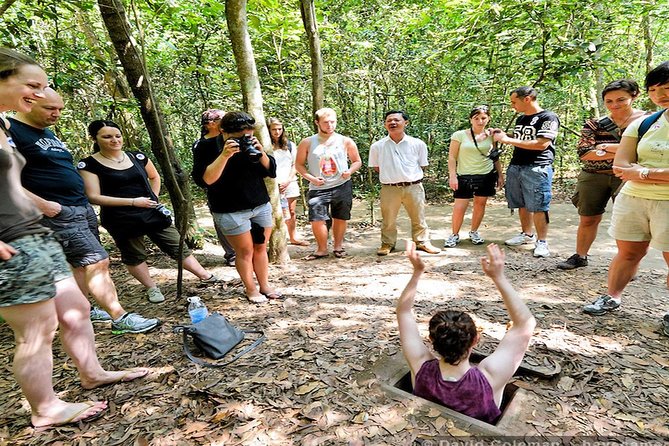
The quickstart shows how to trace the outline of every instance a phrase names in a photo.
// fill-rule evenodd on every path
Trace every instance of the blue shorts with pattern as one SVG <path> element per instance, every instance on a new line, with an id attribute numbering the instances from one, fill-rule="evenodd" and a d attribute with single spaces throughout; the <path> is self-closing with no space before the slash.
<path id="1" fill-rule="evenodd" d="M 550 165 L 509 165 L 507 172 L 505 191 L 509 209 L 525 208 L 528 212 L 545 212 L 549 210 L 551 198 L 552 198 L 551 190 L 552 186 L 553 170 Z"/>
<path id="2" fill-rule="evenodd" d="M 50 233 L 22 236 L 8 243 L 18 252 L 8 260 L 4 261 L 0 260 L 0 307 L 5 307 L 40 302 L 54 297 L 56 293 L 55 283 L 72 276 L 70 268 L 60 245 Z"/>

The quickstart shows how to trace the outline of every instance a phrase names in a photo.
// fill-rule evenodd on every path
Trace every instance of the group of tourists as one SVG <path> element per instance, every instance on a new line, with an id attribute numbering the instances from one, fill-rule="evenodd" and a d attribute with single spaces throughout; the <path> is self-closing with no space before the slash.
<path id="1" fill-rule="evenodd" d="M 124 150 L 122 130 L 114 121 L 95 120 L 87 127 L 94 153 L 75 164 L 70 152 L 49 128 L 57 123 L 65 104 L 57 92 L 47 86 L 47 75 L 33 59 L 4 48 L 0 50 L 0 112 L 15 111 L 14 117 L 0 119 L 0 196 L 0 315 L 15 333 L 14 374 L 32 409 L 31 423 L 38 429 L 96 419 L 107 411 L 107 402 L 68 403 L 56 397 L 53 389 L 51 343 L 58 327 L 64 348 L 74 362 L 85 389 L 146 377 L 148 369 L 106 372 L 97 360 L 92 322 L 109 321 L 114 334 L 148 332 L 161 322 L 124 309 L 110 275 L 109 256 L 100 241 L 97 216 L 91 204 L 100 206 L 100 224 L 110 233 L 130 274 L 145 287 L 147 300 L 158 304 L 166 299 L 149 273 L 145 235 L 174 260 L 182 258 L 184 268 L 206 285 L 219 279 L 201 265 L 189 249 L 179 253 L 179 235 L 160 197 L 161 178 L 146 153 Z M 206 191 L 208 206 L 228 264 L 237 268 L 248 302 L 259 304 L 282 297 L 269 278 L 267 243 L 275 223 L 265 178 L 276 178 L 290 244 L 308 246 L 296 230 L 295 205 L 300 193 L 297 174 L 308 181 L 308 213 L 316 247 L 304 260 L 313 262 L 330 256 L 329 234 L 332 230 L 332 256 L 346 258 L 344 239 L 353 204 L 351 176 L 363 166 L 355 141 L 336 132 L 337 114 L 332 108 L 315 111 L 317 133 L 294 144 L 286 138 L 283 122 L 273 117 L 267 121 L 273 149 L 270 155 L 254 136 L 258 124 L 247 112 L 208 110 L 201 117 L 201 136 L 193 145 L 193 181 Z M 432 244 L 425 216 L 424 169 L 429 165 L 426 143 L 405 133 L 410 119 L 403 110 L 388 110 L 384 117 L 385 137 L 370 146 L 368 165 L 379 174 L 382 223 L 379 256 L 389 255 L 396 247 L 398 212 L 403 205 L 411 222 L 411 239 L 405 251 L 414 271 L 398 302 L 397 313 L 402 349 L 409 364 L 415 393 L 490 423 L 499 417 L 502 391 L 522 360 L 536 322 L 504 274 L 504 253 L 494 244 L 489 245 L 481 266 L 499 290 L 513 324 L 494 353 L 474 367 L 468 360 L 479 336 L 471 316 L 458 311 L 440 311 L 430 320 L 430 340 L 438 357 L 423 345 L 412 310 L 417 285 L 425 266 L 417 251 L 436 254 L 442 250 Z M 666 113 L 648 114 L 631 106 L 640 89 L 634 81 L 622 80 L 609 83 L 601 94 L 611 116 L 586 121 L 577 150 L 584 164 L 574 199 L 580 218 L 575 254 L 557 266 L 565 270 L 588 266 L 587 256 L 609 199 L 616 198 L 610 232 L 619 249 L 609 268 L 608 292 L 582 310 L 596 316 L 618 309 L 622 293 L 650 246 L 660 250 L 669 265 L 669 128 Z M 509 208 L 519 209 L 520 233 L 504 242 L 511 246 L 534 243 L 534 257 L 550 257 L 547 240 L 555 148 L 560 122 L 555 113 L 540 108 L 534 87 L 519 87 L 510 93 L 511 106 L 520 114 L 511 135 L 489 125 L 492 117 L 487 106 L 475 106 L 469 115 L 469 127 L 452 133 L 449 151 L 449 184 L 455 194 L 451 235 L 446 238 L 444 249 L 460 244 L 460 232 L 470 200 L 474 203 L 468 239 L 476 245 L 486 242 L 479 231 L 487 200 L 504 186 Z M 646 90 L 655 105 L 669 107 L 669 61 L 652 70 L 646 77 Z M 514 146 L 505 176 L 499 157 L 501 144 Z M 664 319 L 664 330 L 669 336 L 669 313 Z M 99 307 L 90 308 L 89 295 Z"/>

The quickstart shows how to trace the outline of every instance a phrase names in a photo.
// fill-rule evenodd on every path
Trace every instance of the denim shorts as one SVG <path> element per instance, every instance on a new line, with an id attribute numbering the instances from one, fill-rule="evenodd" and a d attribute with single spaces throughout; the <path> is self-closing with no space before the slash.
<path id="1" fill-rule="evenodd" d="M 528 212 L 545 212 L 549 210 L 550 202 L 552 197 L 551 192 L 553 173 L 553 168 L 549 165 L 544 166 L 530 165 L 509 165 L 507 172 L 505 191 L 509 209 L 525 208 Z"/>
<path id="2" fill-rule="evenodd" d="M 97 217 L 91 205 L 81 206 L 67 206 L 63 205 L 60 213 L 51 219 L 46 217 L 40 222 L 54 231 L 55 238 L 61 245 L 68 262 L 74 267 L 82 267 L 94 264 L 108 258 L 108 254 L 101 244 L 99 234 Z"/>
<path id="3" fill-rule="evenodd" d="M 56 294 L 56 288 L 55 283 L 73 275 L 66 260 L 61 247 L 51 234 L 34 234 L 17 238 L 8 243 L 18 251 L 7 261 L 0 260 L 0 307 L 41 302 L 53 298 Z"/>
<path id="4" fill-rule="evenodd" d="M 352 183 L 350 180 L 338 186 L 329 189 L 321 190 L 310 190 L 308 194 L 309 221 L 325 221 L 331 218 L 342 220 L 350 220 L 351 216 L 352 202 Z"/>
<path id="5" fill-rule="evenodd" d="M 250 231 L 252 222 L 264 228 L 268 228 L 273 226 L 272 209 L 271 204 L 269 202 L 251 209 L 228 213 L 211 213 L 222 233 L 227 236 L 233 236 L 242 234 Z"/>

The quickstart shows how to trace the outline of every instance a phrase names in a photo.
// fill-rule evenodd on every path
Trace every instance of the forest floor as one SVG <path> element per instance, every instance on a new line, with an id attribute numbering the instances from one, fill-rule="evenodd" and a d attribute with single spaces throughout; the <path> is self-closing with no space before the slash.
<path id="1" fill-rule="evenodd" d="M 394 305 L 411 272 L 401 250 L 381 259 L 374 254 L 379 242 L 378 223 L 372 226 L 365 202 L 357 202 L 346 242 L 349 258 L 301 261 L 314 247 L 308 228 L 302 231 L 313 247 L 289 247 L 293 261 L 288 266 L 271 266 L 271 280 L 287 299 L 258 306 L 246 302 L 235 269 L 223 266 L 222 250 L 211 240 L 195 255 L 226 283 L 201 287 L 191 275 L 184 278 L 185 295 L 200 295 L 211 311 L 219 311 L 240 327 L 263 329 L 268 339 L 258 348 L 224 369 L 205 369 L 191 363 L 182 354 L 181 335 L 171 333 L 174 325 L 188 322 L 184 300 L 176 302 L 176 268 L 169 258 L 158 255 L 150 257 L 151 271 L 168 299 L 162 304 L 149 304 L 140 286 L 121 267 L 117 251 L 112 251 L 114 279 L 126 308 L 163 320 L 159 329 L 145 334 L 113 336 L 108 325 L 95 325 L 98 354 L 104 366 L 114 369 L 139 366 L 151 367 L 152 373 L 147 379 L 88 391 L 81 389 L 72 364 L 56 339 L 54 350 L 54 386 L 62 397 L 69 400 L 109 400 L 110 412 L 95 422 L 38 433 L 29 426 L 29 410 L 10 372 L 14 338 L 6 325 L 0 326 L 0 365 L 4 377 L 0 381 L 0 444 L 151 445 L 217 444 L 222 445 L 411 444 L 418 439 L 468 435 L 457 423 L 407 397 L 391 397 L 372 381 L 360 381 L 358 377 L 399 352 Z M 617 441 L 653 441 L 657 444 L 669 444 L 669 339 L 660 333 L 660 320 L 669 307 L 665 278 L 668 270 L 659 252 L 652 250 L 642 263 L 636 280 L 627 287 L 619 312 L 595 318 L 581 313 L 581 307 L 605 291 L 608 264 L 615 252 L 615 243 L 606 233 L 609 214 L 605 216 L 588 267 L 568 272 L 557 270 L 555 264 L 573 254 L 578 215 L 570 203 L 553 205 L 549 240 L 553 257 L 534 260 L 530 247 L 507 248 L 507 274 L 539 321 L 525 363 L 561 366 L 562 372 L 551 380 L 523 377 L 516 381 L 537 403 L 522 412 L 522 428 L 512 434 L 552 437 L 612 437 Z M 446 306 L 470 311 L 484 331 L 482 350 L 490 351 L 503 334 L 507 316 L 492 282 L 481 273 L 478 258 L 484 254 L 484 246 L 473 246 L 465 239 L 459 246 L 436 255 L 424 255 L 429 268 L 419 286 L 416 313 L 424 332 L 431 313 Z M 517 215 L 511 216 L 502 202 L 491 203 L 481 232 L 488 242 L 501 243 L 518 231 Z M 441 247 L 450 227 L 450 205 L 430 205 L 427 214 L 435 244 Z M 408 222 L 401 211 L 400 237 L 407 237 Z M 212 224 L 203 212 L 202 225 Z"/>

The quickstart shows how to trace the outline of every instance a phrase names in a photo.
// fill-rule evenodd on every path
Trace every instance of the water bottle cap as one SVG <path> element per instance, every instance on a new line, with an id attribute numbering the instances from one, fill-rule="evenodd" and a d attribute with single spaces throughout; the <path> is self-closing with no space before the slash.
<path id="1" fill-rule="evenodd" d="M 196 303 L 200 302 L 200 297 L 198 296 L 192 296 L 187 298 L 187 301 L 191 303 Z"/>

